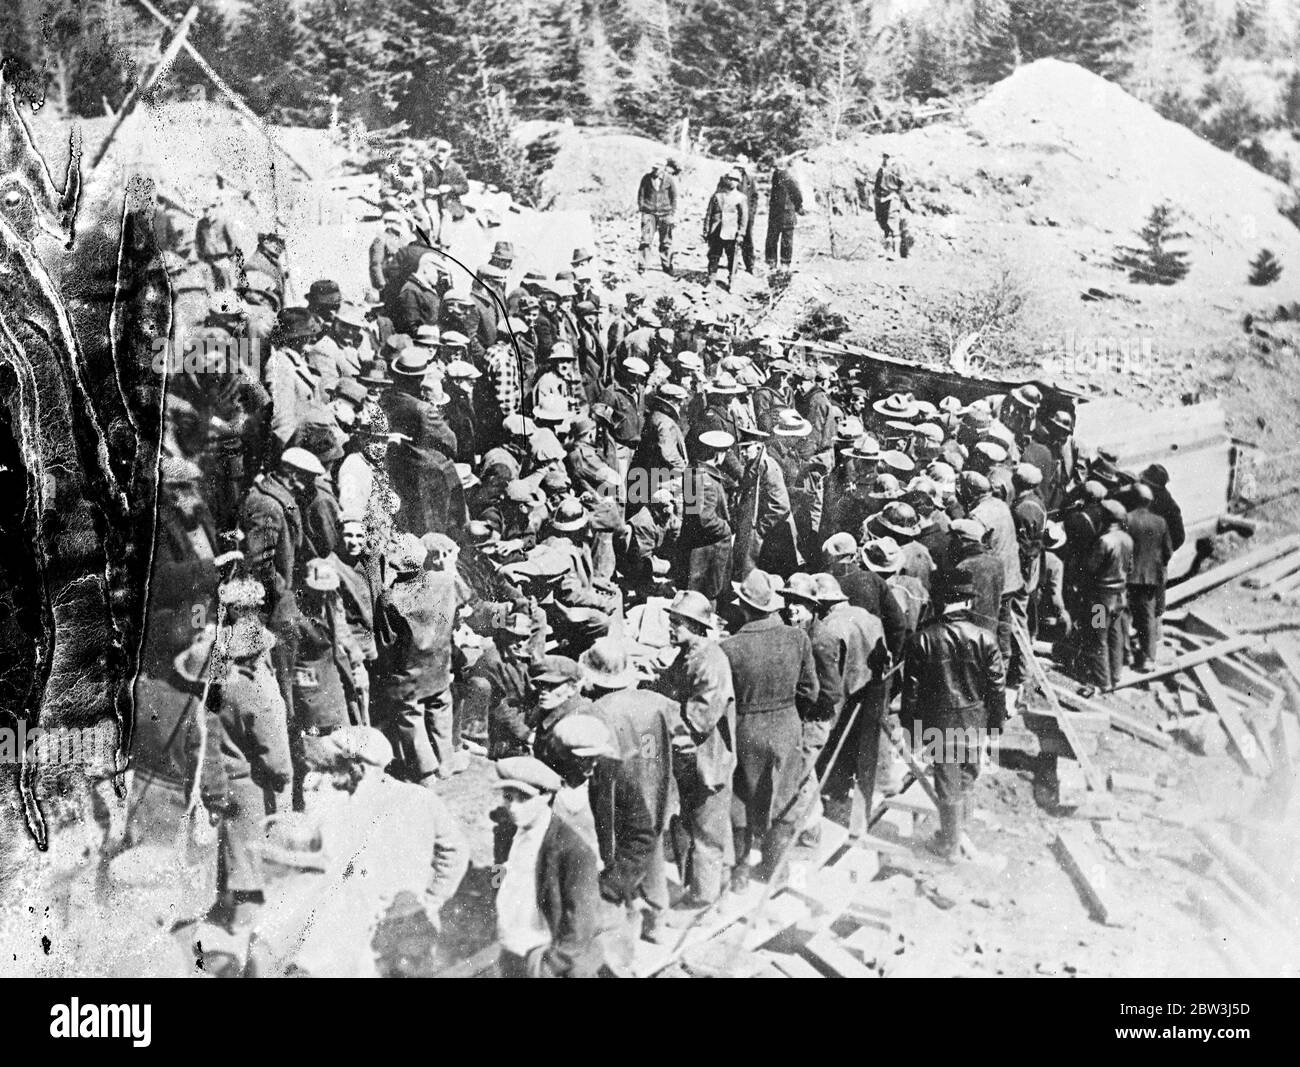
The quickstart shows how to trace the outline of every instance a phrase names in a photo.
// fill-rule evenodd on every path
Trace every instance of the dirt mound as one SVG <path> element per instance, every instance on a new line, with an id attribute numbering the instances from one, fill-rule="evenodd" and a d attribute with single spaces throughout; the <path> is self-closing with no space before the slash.
<path id="1" fill-rule="evenodd" d="M 541 148 L 549 156 L 543 177 L 541 204 L 550 209 L 588 211 L 596 220 L 635 214 L 638 185 L 643 175 L 656 163 L 672 157 L 682 169 L 676 182 L 684 200 L 679 202 L 679 214 L 702 218 L 707 201 L 728 163 L 677 151 L 650 139 L 625 132 L 582 128 L 555 123 L 526 123 L 518 134 L 524 142 Z"/>

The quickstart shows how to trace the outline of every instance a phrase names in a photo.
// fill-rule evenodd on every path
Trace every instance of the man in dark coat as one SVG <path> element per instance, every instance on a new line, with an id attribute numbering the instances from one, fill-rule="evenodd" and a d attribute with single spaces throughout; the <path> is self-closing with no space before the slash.
<path id="1" fill-rule="evenodd" d="M 711 632 L 715 618 L 707 600 L 695 591 L 680 593 L 668 608 L 670 640 L 680 651 L 662 679 L 663 689 L 679 703 L 681 728 L 673 740 L 673 763 L 681 804 L 681 818 L 691 842 L 681 872 L 688 892 L 680 905 L 687 908 L 711 905 L 721 896 L 727 872 L 735 860 L 730 821 L 733 776 L 736 765 L 736 716 L 730 662 Z"/>
<path id="2" fill-rule="evenodd" d="M 685 440 L 679 420 L 680 405 L 686 400 L 685 390 L 680 386 L 666 382 L 660 389 L 646 398 L 646 413 L 638 445 L 630 461 L 627 485 L 627 500 L 630 513 L 647 503 L 660 488 L 668 489 L 676 499 L 681 495 L 681 477 L 687 466 Z"/>
<path id="3" fill-rule="evenodd" d="M 747 272 L 753 275 L 755 259 L 753 233 L 759 198 L 757 183 L 751 170 L 748 158 L 744 154 L 737 156 L 736 173 L 739 179 L 739 190 L 746 200 L 747 208 L 747 219 L 745 229 L 740 242 L 740 248 L 744 265 Z"/>
<path id="4" fill-rule="evenodd" d="M 712 602 L 724 591 L 730 573 L 733 537 L 725 484 L 719 466 L 721 460 L 734 443 L 734 437 L 722 431 L 711 431 L 698 436 L 697 441 L 703 455 L 685 471 L 683 523 L 678 545 L 676 581 L 679 587 L 700 591 Z"/>
<path id="5" fill-rule="evenodd" d="M 1167 470 L 1162 464 L 1151 464 L 1141 473 L 1140 480 L 1151 489 L 1153 497 L 1150 507 L 1151 511 L 1165 520 L 1171 541 L 1172 551 L 1177 552 L 1184 542 L 1186 537 L 1181 508 L 1168 490 L 1169 475 Z"/>
<path id="6" fill-rule="evenodd" d="M 791 170 L 787 166 L 774 169 L 771 182 L 765 250 L 765 258 L 769 269 L 776 269 L 778 265 L 788 269 L 791 264 L 793 249 L 793 236 L 797 217 L 804 214 L 803 193 Z"/>
<path id="7" fill-rule="evenodd" d="M 467 213 L 460 197 L 469 192 L 469 185 L 463 168 L 452 159 L 452 146 L 445 139 L 435 142 L 433 157 L 424 175 L 424 187 L 426 202 L 437 206 L 437 232 L 433 235 L 435 240 L 446 244 L 452 230 L 446 224 L 460 222 Z M 430 207 L 431 220 L 434 213 Z"/>
<path id="8" fill-rule="evenodd" d="M 721 644 L 730 664 L 736 700 L 738 761 L 732 814 L 737 860 L 732 877 L 733 890 L 742 891 L 750 880 L 750 848 L 761 848 L 761 861 L 753 874 L 768 880 L 782 876 L 785 858 L 796 828 L 798 794 L 801 778 L 802 718 L 813 712 L 820 692 L 810 638 L 806 632 L 785 625 L 776 614 L 782 606 L 779 579 L 755 569 L 743 583 L 733 584 L 743 622 L 737 633 Z"/>
<path id="9" fill-rule="evenodd" d="M 767 452 L 765 442 L 770 435 L 762 431 L 746 426 L 740 428 L 741 452 L 745 465 L 735 496 L 733 518 L 735 533 L 733 552 L 732 581 L 742 581 L 752 569 L 762 563 L 765 568 L 779 574 L 789 574 L 797 568 L 796 536 L 789 497 L 781 467 Z"/>
<path id="10" fill-rule="evenodd" d="M 657 244 L 663 271 L 671 276 L 673 259 L 672 238 L 677 202 L 677 187 L 674 179 L 668 170 L 667 164 L 657 164 L 641 180 L 638 190 L 638 209 L 641 214 L 641 236 L 639 248 L 638 273 L 644 273 L 651 247 Z"/>
<path id="11" fill-rule="evenodd" d="M 597 855 L 576 830 L 552 811 L 553 798 L 564 783 L 554 770 L 530 756 L 515 756 L 497 762 L 504 808 L 493 813 L 495 858 L 502 866 L 496 897 L 497 936 L 502 948 L 499 966 L 503 977 L 595 977 L 603 959 L 597 936 L 600 908 Z"/>
<path id="12" fill-rule="evenodd" d="M 396 331 L 414 338 L 420 326 L 437 326 L 441 312 L 441 297 L 439 287 L 439 277 L 440 257 L 432 252 L 426 252 L 418 258 L 416 269 L 402 282 L 396 294 L 392 309 L 393 325 Z"/>
<path id="13" fill-rule="evenodd" d="M 886 580 L 860 564 L 858 543 L 850 533 L 838 533 L 827 540 L 822 547 L 823 559 L 828 572 L 836 579 L 851 605 L 864 609 L 881 621 L 888 650 L 895 659 L 901 654 L 902 646 L 907 634 L 906 617 L 898 599 L 892 593 Z"/>
<path id="14" fill-rule="evenodd" d="M 1134 669 L 1145 672 L 1153 669 L 1161 643 L 1161 620 L 1164 610 L 1167 565 L 1174 551 L 1172 539 L 1167 522 L 1153 510 L 1153 488 L 1139 481 L 1130 491 L 1135 504 L 1128 512 L 1128 532 L 1133 544 L 1132 569 L 1128 577 L 1128 599 L 1137 641 L 1134 657 Z"/>
<path id="15" fill-rule="evenodd" d="M 906 651 L 901 716 L 905 722 L 920 722 L 927 731 L 938 731 L 934 754 L 935 781 L 941 827 L 930 847 L 945 859 L 980 858 L 964 831 L 973 811 L 972 787 L 978 773 L 984 731 L 999 731 L 1006 717 L 1003 663 L 995 635 L 971 619 L 969 612 L 973 588 L 969 576 L 951 572 L 943 593 L 943 609 L 911 637 Z"/>
<path id="16" fill-rule="evenodd" d="M 1082 613 L 1075 616 L 1081 638 L 1079 651 L 1081 672 L 1086 686 L 1104 691 L 1111 689 L 1120 679 L 1127 640 L 1126 592 L 1133 561 L 1133 542 L 1126 530 L 1127 512 L 1122 504 L 1112 499 L 1102 500 L 1103 528 L 1084 560 L 1080 572 L 1080 593 Z"/>

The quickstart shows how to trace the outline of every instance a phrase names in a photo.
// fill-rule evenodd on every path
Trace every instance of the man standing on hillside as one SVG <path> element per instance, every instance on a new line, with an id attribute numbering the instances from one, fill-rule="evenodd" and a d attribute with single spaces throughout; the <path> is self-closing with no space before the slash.
<path id="1" fill-rule="evenodd" d="M 790 161 L 784 166 L 777 167 L 773 172 L 769 202 L 768 226 L 765 243 L 765 257 L 769 270 L 776 269 L 779 265 L 789 270 L 792 258 L 794 229 L 797 217 L 804 214 L 803 193 L 790 168 Z"/>
<path id="2" fill-rule="evenodd" d="M 667 163 L 661 163 L 654 166 L 641 180 L 638 192 L 638 207 L 641 213 L 641 238 L 639 248 L 638 273 L 644 273 L 651 244 L 658 244 L 662 268 L 665 273 L 672 275 L 672 234 L 677 202 L 677 189 L 675 181 L 669 172 Z"/>
<path id="3" fill-rule="evenodd" d="M 903 178 L 889 153 L 884 152 L 875 178 L 873 191 L 876 220 L 880 227 L 887 254 L 891 256 L 897 251 L 906 258 L 908 241 L 905 225 L 900 208 L 912 209 L 903 190 Z M 894 226 L 895 218 L 900 223 L 897 242 Z"/>
<path id="4" fill-rule="evenodd" d="M 427 209 L 431 220 L 436 220 L 437 232 L 433 238 L 443 247 L 451 247 L 457 224 L 465 218 L 466 210 L 461 200 L 463 195 L 469 192 L 468 180 L 462 167 L 452 159 L 452 146 L 447 140 L 438 140 L 435 144 L 432 158 L 424 173 L 424 185 Z"/>

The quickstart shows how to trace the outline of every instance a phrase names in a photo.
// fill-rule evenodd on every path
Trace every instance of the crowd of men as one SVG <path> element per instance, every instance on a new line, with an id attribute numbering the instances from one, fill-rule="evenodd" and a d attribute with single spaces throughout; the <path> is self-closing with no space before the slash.
<path id="1" fill-rule="evenodd" d="M 817 843 L 824 798 L 872 798 L 897 786 L 890 755 L 913 725 L 995 732 L 1017 710 L 1024 671 L 1016 635 L 1049 637 L 1089 689 L 1109 690 L 1127 661 L 1148 668 L 1157 654 L 1166 562 L 1184 536 L 1162 467 L 1126 474 L 1107 453 L 1086 458 L 1075 444 L 1069 399 L 1027 383 L 1005 395 L 966 398 L 871 392 L 866 367 L 702 310 L 665 323 L 634 289 L 617 299 L 601 287 L 588 248 L 554 278 L 527 268 L 505 241 L 467 277 L 440 243 L 464 179 L 444 144 L 427 164 L 407 154 L 387 177 L 383 232 L 369 248 L 369 291 L 344 294 L 333 279 L 313 280 L 303 306 L 287 306 L 282 237 L 263 232 L 252 256 L 181 238 L 166 255 L 177 293 L 176 333 L 199 347 L 169 381 L 158 531 L 134 737 L 131 841 L 175 832 L 177 811 L 210 810 L 219 828 L 218 899 L 205 921 L 253 937 L 246 968 L 264 973 L 426 973 L 441 913 L 467 871 L 466 833 L 439 795 L 441 783 L 469 768 L 472 748 L 497 764 L 502 802 L 494 813 L 496 931 L 505 975 L 626 974 L 636 938 L 662 939 L 672 909 L 704 909 L 755 880 L 785 878 L 794 849 Z M 932 848 L 951 861 L 980 859 L 966 829 L 983 747 L 975 742 L 932 752 L 942 822 Z M 710 262 L 753 263 L 751 194 L 733 174 L 708 211 Z M 671 269 L 668 171 L 641 190 L 643 252 L 656 244 Z M 783 215 L 767 258 L 790 255 Z M 677 864 L 686 896 L 670 900 L 667 863 Z M 253 365 L 227 358 L 255 340 Z"/>

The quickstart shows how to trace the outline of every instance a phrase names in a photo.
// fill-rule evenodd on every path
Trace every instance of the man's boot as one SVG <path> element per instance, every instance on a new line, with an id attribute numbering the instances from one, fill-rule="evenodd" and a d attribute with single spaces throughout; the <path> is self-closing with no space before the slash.
<path id="1" fill-rule="evenodd" d="M 945 861 L 955 862 L 958 854 L 962 807 L 961 801 L 956 803 L 939 803 L 938 810 L 940 821 L 940 828 L 926 845 L 927 849 Z"/>

